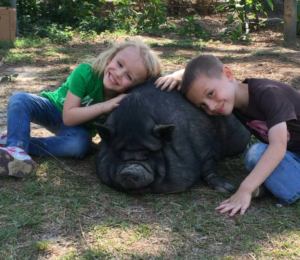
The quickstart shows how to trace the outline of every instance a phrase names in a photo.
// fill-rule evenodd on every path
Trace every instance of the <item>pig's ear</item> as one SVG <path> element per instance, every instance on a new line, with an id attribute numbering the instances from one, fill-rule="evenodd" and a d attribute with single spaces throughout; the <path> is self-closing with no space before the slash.
<path id="1" fill-rule="evenodd" d="M 112 139 L 113 135 L 113 131 L 112 129 L 97 122 L 95 122 L 94 125 L 95 126 L 97 130 L 99 135 L 100 135 L 101 139 L 105 141 L 106 142 L 110 142 Z"/>
<path id="2" fill-rule="evenodd" d="M 171 142 L 173 136 L 173 132 L 175 128 L 175 125 L 173 124 L 169 124 L 167 125 L 155 125 L 154 130 L 154 134 L 158 137 L 162 139 L 166 142 Z"/>

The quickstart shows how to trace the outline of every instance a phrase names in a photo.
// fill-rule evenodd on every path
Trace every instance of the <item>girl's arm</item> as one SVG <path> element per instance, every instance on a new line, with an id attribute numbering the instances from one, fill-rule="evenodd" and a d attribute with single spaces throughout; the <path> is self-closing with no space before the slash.
<path id="1" fill-rule="evenodd" d="M 270 129 L 268 133 L 269 141 L 269 145 L 268 147 L 254 168 L 241 184 L 239 188 L 235 194 L 230 198 L 222 202 L 216 209 L 221 211 L 219 213 L 225 213 L 231 211 L 229 215 L 233 216 L 240 210 L 242 216 L 250 205 L 252 192 L 261 185 L 275 169 L 284 157 L 286 153 L 287 139 L 287 126 L 285 121 L 274 126 Z"/>
<path id="2" fill-rule="evenodd" d="M 66 126 L 71 126 L 78 125 L 93 119 L 101 115 L 101 114 L 105 114 L 109 113 L 118 106 L 121 100 L 125 95 L 123 94 L 119 95 L 116 97 L 104 102 L 85 107 L 80 107 L 81 102 L 81 98 L 80 98 L 68 91 L 65 101 L 63 109 L 63 121 Z"/>
<path id="3" fill-rule="evenodd" d="M 177 87 L 178 90 L 180 90 L 182 78 L 184 73 L 184 69 L 177 71 L 172 74 L 161 77 L 157 79 L 155 83 L 158 86 L 156 87 L 161 87 L 161 90 L 167 89 L 167 91 L 170 91 L 176 87 Z"/>

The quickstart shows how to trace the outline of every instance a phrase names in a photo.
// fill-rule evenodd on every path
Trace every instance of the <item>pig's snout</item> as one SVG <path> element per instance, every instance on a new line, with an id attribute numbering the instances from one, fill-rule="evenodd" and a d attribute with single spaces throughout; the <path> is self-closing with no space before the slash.
<path id="1" fill-rule="evenodd" d="M 154 180 L 154 176 L 148 172 L 146 168 L 139 164 L 131 164 L 126 166 L 120 170 L 117 176 L 117 181 L 120 185 L 126 189 L 140 189 L 145 187 L 150 184 Z"/>

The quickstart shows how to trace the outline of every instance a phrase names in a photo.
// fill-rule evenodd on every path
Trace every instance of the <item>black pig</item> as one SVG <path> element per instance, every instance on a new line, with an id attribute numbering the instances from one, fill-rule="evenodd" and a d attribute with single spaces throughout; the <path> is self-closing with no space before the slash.
<path id="1" fill-rule="evenodd" d="M 102 139 L 96 159 L 96 169 L 98 177 L 106 184 L 116 189 L 131 193 L 166 193 L 186 190 L 195 184 L 202 178 L 214 189 L 225 192 L 235 189 L 216 173 L 216 165 L 220 157 L 237 155 L 245 150 L 251 134 L 239 122 L 234 116 L 209 116 L 203 111 L 190 104 L 182 95 L 175 90 L 170 92 L 164 92 L 154 87 L 153 80 L 133 89 L 121 102 L 119 106 L 110 115 L 104 125 L 96 124 L 98 132 Z"/>

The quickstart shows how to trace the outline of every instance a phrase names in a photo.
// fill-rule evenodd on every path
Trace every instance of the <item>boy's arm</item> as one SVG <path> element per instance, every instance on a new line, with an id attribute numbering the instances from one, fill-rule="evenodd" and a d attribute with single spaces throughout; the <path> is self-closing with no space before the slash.
<path id="1" fill-rule="evenodd" d="M 250 204 L 251 200 L 251 196 L 254 190 L 260 186 L 268 177 L 274 170 L 285 156 L 287 143 L 287 126 L 285 121 L 274 126 L 270 129 L 268 133 L 269 141 L 269 145 L 268 147 L 254 168 L 241 184 L 237 192 L 230 198 L 222 202 L 216 209 L 221 211 L 219 213 L 225 213 L 231 211 L 229 215 L 233 216 L 240 210 L 241 215 L 243 215 Z"/>
<path id="2" fill-rule="evenodd" d="M 167 89 L 167 91 L 170 91 L 176 87 L 177 87 L 178 90 L 180 90 L 182 78 L 184 73 L 184 69 L 177 71 L 169 75 L 164 76 L 157 79 L 155 83 L 158 86 L 156 87 L 161 87 L 161 90 Z"/>
<path id="3" fill-rule="evenodd" d="M 109 113 L 118 106 L 121 100 L 126 94 L 121 94 L 116 97 L 104 102 L 85 107 L 80 107 L 81 103 L 81 99 L 69 91 L 68 92 L 65 101 L 63 109 L 63 121 L 66 126 L 71 126 L 78 125 L 93 119 L 101 115 L 101 114 L 105 114 Z"/>

